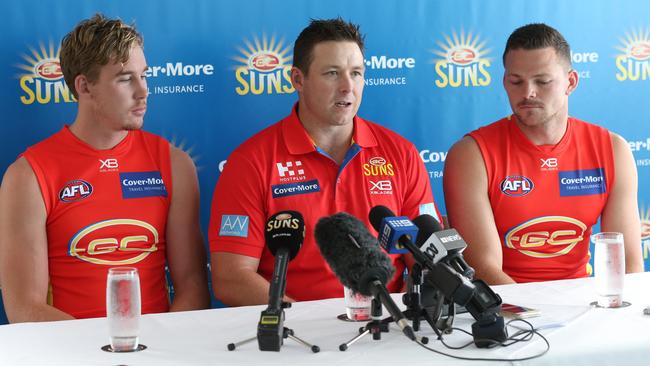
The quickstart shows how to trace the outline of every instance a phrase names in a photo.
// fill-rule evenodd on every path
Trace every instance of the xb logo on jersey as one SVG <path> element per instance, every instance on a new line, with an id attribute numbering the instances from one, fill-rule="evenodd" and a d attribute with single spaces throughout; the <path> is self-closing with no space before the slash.
<path id="1" fill-rule="evenodd" d="M 103 159 L 99 159 L 100 165 L 99 171 L 102 172 L 106 172 L 117 171 L 119 167 L 118 160 L 114 158 Z"/>
<path id="2" fill-rule="evenodd" d="M 543 159 L 540 158 L 541 164 L 540 168 L 543 170 L 557 170 L 558 163 L 557 158 L 553 158 Z"/>
<path id="3" fill-rule="evenodd" d="M 155 227 L 146 222 L 133 219 L 113 219 L 95 223 L 82 229 L 70 240 L 68 254 L 73 257 L 95 264 L 106 265 L 120 265 L 133 264 L 139 262 L 158 249 L 159 234 Z"/>

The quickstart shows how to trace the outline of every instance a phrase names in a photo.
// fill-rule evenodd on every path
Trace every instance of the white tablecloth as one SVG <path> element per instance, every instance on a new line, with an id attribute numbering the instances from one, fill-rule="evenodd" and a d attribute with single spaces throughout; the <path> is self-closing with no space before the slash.
<path id="1" fill-rule="evenodd" d="M 142 320 L 140 341 L 149 347 L 145 351 L 126 354 L 112 354 L 101 351 L 100 347 L 108 343 L 106 322 L 104 318 L 54 322 L 0 325 L 0 365 L 252 365 L 385 365 L 389 364 L 413 366 L 418 365 L 510 364 L 510 362 L 475 362 L 455 360 L 425 350 L 406 338 L 394 324 L 378 341 L 366 336 L 344 352 L 338 350 L 338 345 L 353 337 L 364 323 L 350 323 L 335 319 L 344 310 L 341 299 L 296 303 L 286 311 L 285 326 L 292 328 L 298 336 L 321 347 L 321 352 L 317 354 L 287 338 L 280 352 L 260 352 L 256 340 L 229 352 L 226 344 L 254 336 L 262 306 L 218 309 L 188 312 L 144 315 Z M 550 352 L 538 359 L 512 363 L 519 365 L 650 365 L 650 316 L 643 315 L 643 309 L 650 304 L 650 272 L 626 276 L 625 298 L 632 306 L 618 309 L 600 309 L 586 307 L 595 297 L 593 278 L 492 287 L 506 302 L 540 308 L 543 315 L 537 322 L 553 321 L 564 322 L 564 326 L 542 330 L 551 343 Z M 522 346 L 494 349 L 477 349 L 473 345 L 461 352 L 445 350 L 426 323 L 418 334 L 431 337 L 430 346 L 449 353 L 471 357 L 514 358 L 533 354 L 543 349 L 543 342 L 538 338 Z M 456 343 L 472 340 L 455 331 L 448 339 Z M 460 317 L 455 324 L 469 331 L 472 320 Z M 567 319 L 560 319 L 563 313 L 569 314 Z"/>

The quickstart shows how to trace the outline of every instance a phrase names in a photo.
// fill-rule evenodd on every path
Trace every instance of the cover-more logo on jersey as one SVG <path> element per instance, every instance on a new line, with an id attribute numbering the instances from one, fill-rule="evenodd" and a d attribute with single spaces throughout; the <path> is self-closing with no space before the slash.
<path id="1" fill-rule="evenodd" d="M 587 226 L 582 222 L 573 218 L 564 216 L 545 216 L 530 220 L 513 228 L 507 232 L 504 239 L 506 247 L 518 250 L 522 253 L 529 256 L 539 258 L 546 258 L 555 257 L 567 254 L 579 243 L 583 241 Z"/>
<path id="2" fill-rule="evenodd" d="M 393 164 L 388 162 L 385 158 L 377 156 L 369 159 L 368 163 L 364 163 L 362 167 L 364 176 L 394 176 L 395 174 Z"/>
<path id="3" fill-rule="evenodd" d="M 139 262 L 158 249 L 159 234 L 155 227 L 146 222 L 133 219 L 113 219 L 96 223 L 88 226 L 79 231 L 69 242 L 69 255 L 90 263 L 102 265 L 125 265 Z"/>
<path id="4" fill-rule="evenodd" d="M 522 196 L 526 195 L 532 191 L 534 187 L 533 181 L 524 176 L 514 175 L 516 176 L 508 176 L 501 182 L 500 187 L 501 191 L 505 194 L 509 196 Z"/>
<path id="5" fill-rule="evenodd" d="M 91 195 L 93 191 L 93 188 L 91 184 L 83 180 L 72 180 L 64 185 L 59 192 L 59 197 L 60 201 L 65 202 L 72 202 L 84 199 Z"/>

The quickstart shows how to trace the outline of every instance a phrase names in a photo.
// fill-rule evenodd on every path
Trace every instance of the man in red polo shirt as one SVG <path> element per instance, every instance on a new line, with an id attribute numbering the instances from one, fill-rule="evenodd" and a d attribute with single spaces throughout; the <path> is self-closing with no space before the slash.
<path id="1" fill-rule="evenodd" d="M 356 116 L 361 101 L 364 84 L 363 38 L 357 26 L 338 19 L 314 20 L 299 36 L 294 45 L 294 63 L 290 78 L 300 98 L 289 116 L 260 132 L 238 147 L 230 156 L 214 192 L 209 230 L 214 295 L 228 305 L 262 304 L 268 302 L 269 280 L 273 273 L 274 257 L 265 247 L 264 226 L 268 217 L 281 210 L 297 210 L 304 216 L 306 231 L 305 241 L 297 256 L 289 263 L 287 275 L 286 300 L 301 301 L 344 296 L 342 286 L 320 254 L 313 236 L 314 226 L 321 217 L 344 211 L 361 219 L 369 229 L 368 212 L 375 205 L 386 205 L 397 214 L 414 217 L 425 212 L 439 218 L 425 168 L 414 145 L 392 131 Z M 389 291 L 401 290 L 405 258 L 393 254 L 392 259 L 397 269 L 395 277 L 388 284 Z"/>

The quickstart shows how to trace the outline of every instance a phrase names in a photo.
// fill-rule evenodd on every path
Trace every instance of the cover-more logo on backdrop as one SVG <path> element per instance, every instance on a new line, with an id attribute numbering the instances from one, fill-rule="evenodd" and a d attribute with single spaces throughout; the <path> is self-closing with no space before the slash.
<path id="1" fill-rule="evenodd" d="M 148 80 L 148 88 L 149 94 L 182 94 L 205 93 L 205 85 L 200 83 L 188 82 L 188 80 L 195 80 L 202 77 L 214 75 L 214 65 L 210 64 L 204 64 L 186 63 L 179 61 L 174 61 L 170 62 L 165 62 L 158 65 L 149 66 L 145 73 Z M 169 84 L 159 84 L 169 79 L 166 78 L 180 79 L 183 82 L 176 82 Z"/>
<path id="2" fill-rule="evenodd" d="M 76 100 L 67 86 L 64 80 L 63 75 L 59 61 L 60 46 L 55 50 L 53 41 L 49 41 L 47 48 L 41 41 L 38 49 L 29 46 L 29 54 L 21 54 L 22 63 L 14 65 L 23 72 L 17 75 L 21 92 L 19 98 L 22 104 L 29 105 L 34 103 L 41 104 L 69 102 L 75 102 Z"/>
<path id="3" fill-rule="evenodd" d="M 365 86 L 401 86 L 407 84 L 407 79 L 406 72 L 415 68 L 416 59 L 412 57 L 394 57 L 383 55 L 372 55 L 364 59 L 365 68 Z"/>
<path id="4" fill-rule="evenodd" d="M 290 52 L 291 46 L 285 46 L 283 38 L 277 41 L 275 35 L 269 39 L 264 33 L 261 40 L 255 35 L 252 42 L 247 39 L 243 41 L 244 47 L 238 46 L 239 55 L 232 58 L 240 64 L 235 66 L 235 78 L 238 85 L 235 89 L 236 94 L 243 96 L 250 94 L 256 95 L 267 94 L 278 94 L 293 93 L 295 90 L 292 85 L 290 76 L 293 56 Z"/>
<path id="5" fill-rule="evenodd" d="M 625 33 L 625 36 L 620 38 L 620 45 L 615 48 L 621 52 L 617 55 L 615 61 L 616 71 L 616 79 L 622 82 L 629 81 L 650 80 L 650 27 L 644 30 L 642 28 Z"/>
<path id="6" fill-rule="evenodd" d="M 635 155 L 637 167 L 650 167 L 650 158 L 644 158 L 638 155 L 648 156 L 647 153 L 650 152 L 650 136 L 644 140 L 628 141 L 628 144 L 631 150 Z"/>
<path id="7" fill-rule="evenodd" d="M 461 28 L 460 35 L 454 30 L 451 37 L 443 34 L 444 42 L 440 41 L 436 42 L 438 49 L 430 50 L 433 54 L 440 57 L 431 61 L 434 65 L 435 72 L 434 85 L 439 88 L 454 87 L 482 87 L 490 85 L 491 81 L 491 76 L 489 69 L 491 65 L 491 61 L 488 55 L 491 50 L 486 48 L 486 42 L 481 40 L 479 34 L 475 35 L 470 32 L 466 33 Z"/>

